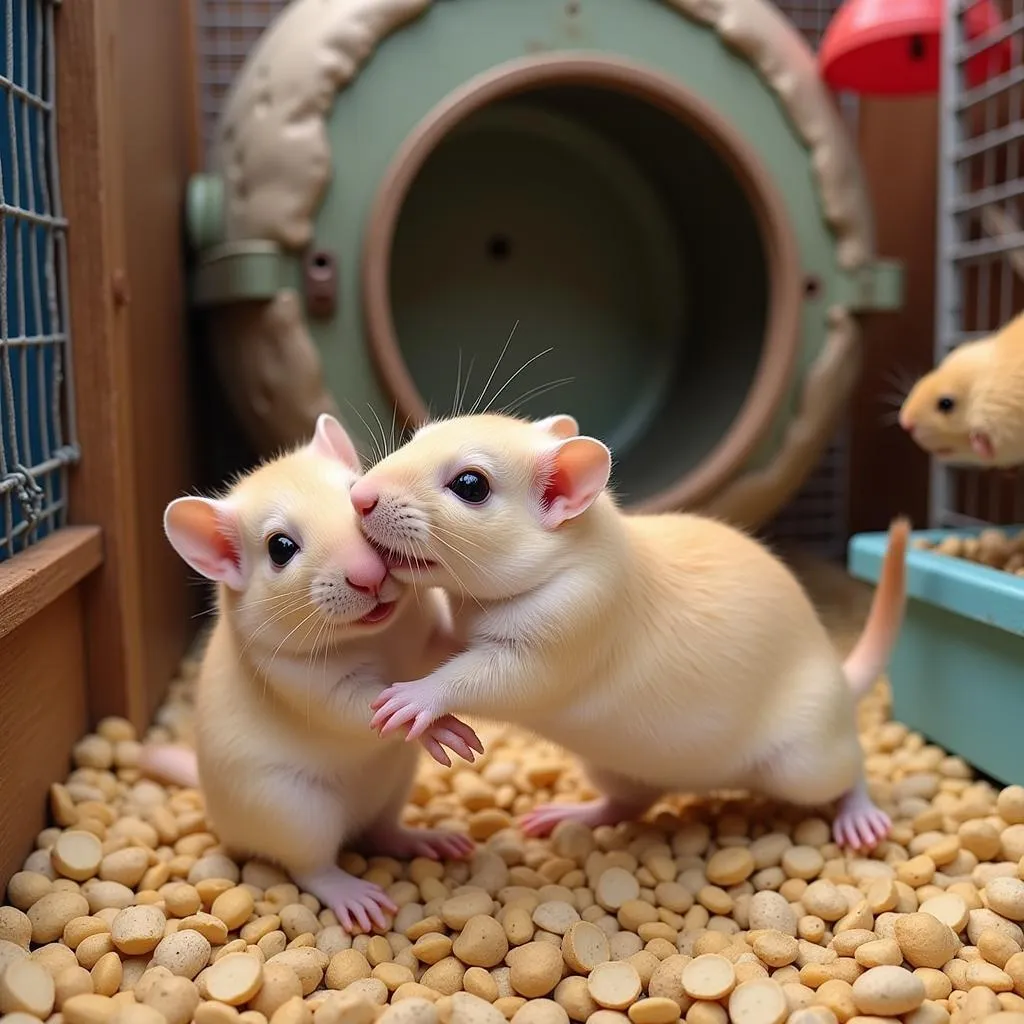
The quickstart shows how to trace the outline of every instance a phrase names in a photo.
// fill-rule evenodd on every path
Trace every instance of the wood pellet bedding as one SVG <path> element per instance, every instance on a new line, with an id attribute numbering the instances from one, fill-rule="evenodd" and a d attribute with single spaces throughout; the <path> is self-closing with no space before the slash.
<path id="1" fill-rule="evenodd" d="M 1024 577 L 1024 530 L 1013 533 L 1006 530 L 992 528 L 981 531 L 977 536 L 947 536 L 937 542 L 924 538 L 916 538 L 913 543 L 914 547 L 939 554 L 960 558 Z"/>
<path id="2" fill-rule="evenodd" d="M 709 803 L 678 799 L 660 804 L 645 823 L 593 830 L 565 822 L 549 840 L 524 840 L 513 819 L 540 801 L 591 796 L 571 757 L 511 730 L 482 728 L 487 753 L 475 766 L 446 771 L 425 759 L 407 812 L 407 823 L 464 829 L 479 842 L 478 854 L 467 864 L 342 855 L 343 868 L 384 885 L 400 909 L 387 935 L 347 935 L 329 911 L 268 864 L 228 860 L 206 825 L 200 792 L 161 786 L 139 776 L 137 739 L 129 723 L 109 718 L 75 747 L 75 771 L 50 794 L 54 821 L 10 883 L 0 917 L 0 1008 L 8 1024 L 323 1024 L 663 1024 L 782 1024 L 870 1024 L 897 1019 L 912 1024 L 1024 1021 L 1024 787 L 995 788 L 973 778 L 968 766 L 889 719 L 888 689 L 881 683 L 859 710 L 873 796 L 894 816 L 893 838 L 870 857 L 845 856 L 831 841 L 828 818 L 739 796 Z M 190 739 L 193 665 L 188 665 L 157 717 L 153 739 Z"/>

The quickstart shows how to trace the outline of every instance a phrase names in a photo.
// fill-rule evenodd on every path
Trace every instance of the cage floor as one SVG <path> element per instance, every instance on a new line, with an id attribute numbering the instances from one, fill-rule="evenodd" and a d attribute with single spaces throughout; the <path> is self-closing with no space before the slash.
<path id="1" fill-rule="evenodd" d="M 74 1024 L 106 1021 L 181 1024 L 370 1024 L 376 1019 L 408 1024 L 566 1024 L 568 1019 L 595 1024 L 720 1024 L 731 1019 L 749 1024 L 835 1024 L 856 1017 L 924 1024 L 976 1020 L 998 1012 L 1024 1013 L 1024 787 L 999 790 L 973 777 L 968 766 L 889 719 L 888 687 L 881 682 L 859 709 L 871 789 L 894 820 L 893 838 L 868 858 L 844 856 L 830 840 L 829 817 L 734 796 L 713 803 L 674 798 L 655 809 L 644 824 L 565 832 L 553 840 L 524 840 L 514 826 L 516 816 L 540 801 L 587 794 L 574 762 L 554 748 L 503 728 L 481 729 L 488 752 L 477 767 L 447 771 L 425 761 L 405 816 L 409 824 L 463 829 L 479 842 L 474 861 L 439 863 L 343 855 L 342 866 L 385 885 L 400 908 L 393 932 L 349 937 L 321 904 L 267 865 L 224 858 L 204 819 L 201 794 L 139 779 L 138 747 L 128 723 L 108 719 L 76 749 L 77 769 L 52 794 L 57 825 L 42 832 L 0 911 L 0 1006 L 12 1024 L 30 1024 L 33 1017 Z M 833 565 L 798 564 L 840 649 L 849 649 L 864 619 L 870 593 Z M 187 663 L 152 731 L 154 738 L 190 738 L 194 664 Z"/>

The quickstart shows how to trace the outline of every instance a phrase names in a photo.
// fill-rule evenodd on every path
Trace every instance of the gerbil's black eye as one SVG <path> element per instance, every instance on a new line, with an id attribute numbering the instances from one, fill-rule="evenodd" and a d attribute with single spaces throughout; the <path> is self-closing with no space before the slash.
<path id="1" fill-rule="evenodd" d="M 447 486 L 449 490 L 464 502 L 472 504 L 479 504 L 484 502 L 490 494 L 490 486 L 486 477 L 480 472 L 473 470 L 467 470 L 460 473 L 449 482 Z"/>
<path id="2" fill-rule="evenodd" d="M 956 404 L 954 399 L 949 396 L 942 396 L 937 401 L 936 406 L 939 412 L 948 413 L 952 411 Z"/>
<path id="3" fill-rule="evenodd" d="M 267 543 L 268 554 L 274 566 L 281 568 L 288 564 L 299 550 L 299 546 L 289 537 L 281 532 L 271 536 Z"/>

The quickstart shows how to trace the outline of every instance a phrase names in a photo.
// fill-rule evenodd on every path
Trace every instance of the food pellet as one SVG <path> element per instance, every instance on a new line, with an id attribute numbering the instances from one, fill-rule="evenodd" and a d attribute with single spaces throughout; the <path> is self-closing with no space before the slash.
<path id="1" fill-rule="evenodd" d="M 702 954 L 687 964 L 682 973 L 682 988 L 692 998 L 712 1001 L 722 999 L 731 992 L 736 983 L 736 976 L 733 964 L 723 956 L 716 954 Z"/>
<path id="2" fill-rule="evenodd" d="M 773 981 L 765 980 L 752 980 L 744 982 L 734 989 L 729 997 L 728 1004 L 729 1017 L 733 1024 L 781 1024 L 787 1017 L 789 1009 L 785 993 L 780 985 Z"/>
<path id="3" fill-rule="evenodd" d="M 166 916 L 158 907 L 142 905 L 123 908 L 113 920 L 110 930 L 113 943 L 116 948 L 127 955 L 139 955 L 153 951 L 163 937 L 166 924 Z"/>
<path id="4" fill-rule="evenodd" d="M 57 872 L 67 878 L 81 882 L 94 876 L 99 869 L 103 858 L 103 849 L 99 838 L 91 832 L 78 830 L 68 830 L 60 835 L 51 850 L 52 863 Z"/>
<path id="5" fill-rule="evenodd" d="M 478 841 L 468 862 L 399 859 L 343 852 L 341 866 L 385 887 L 400 909 L 382 934 L 347 935 L 329 907 L 268 864 L 225 857 L 198 791 L 162 786 L 138 775 L 139 741 L 130 726 L 108 722 L 77 746 L 75 772 L 51 790 L 53 820 L 10 883 L 0 915 L 0 998 L 10 1024 L 34 1024 L 58 1012 L 52 1024 L 387 1024 L 836 1024 L 1016 1024 L 1024 1002 L 1024 787 L 998 788 L 974 778 L 968 766 L 888 717 L 882 686 L 863 701 L 863 738 L 869 784 L 894 824 L 891 839 L 872 855 L 843 850 L 833 843 L 829 819 L 730 793 L 716 806 L 665 800 L 648 820 L 594 829 L 566 820 L 546 839 L 524 838 L 516 818 L 539 802 L 591 799 L 594 793 L 572 758 L 507 728 L 485 733 L 485 763 L 444 771 L 424 761 L 405 812 L 410 828 L 458 828 Z M 177 682 L 158 736 L 188 743 L 192 717 L 192 682 Z"/>
<path id="6" fill-rule="evenodd" d="M 9 964 L 0 975 L 0 1013 L 5 1014 L 20 1012 L 27 1013 L 41 1019 L 47 1018 L 53 1009 L 55 998 L 55 981 L 45 969 L 28 958 Z"/>
<path id="7" fill-rule="evenodd" d="M 635 876 L 623 867 L 613 866 L 603 872 L 598 879 L 595 891 L 595 897 L 600 906 L 610 911 L 617 910 L 628 901 L 638 899 L 640 892 L 640 886 Z"/>
<path id="8" fill-rule="evenodd" d="M 637 1000 L 642 990 L 641 978 L 635 966 L 627 961 L 610 961 L 596 966 L 589 974 L 587 984 L 589 993 L 597 1004 L 607 1009 L 624 1010 Z"/>
<path id="9" fill-rule="evenodd" d="M 589 922 L 581 921 L 572 925 L 564 935 L 562 946 L 563 957 L 568 966 L 580 974 L 589 974 L 598 964 L 608 960 L 611 954 L 608 936 L 597 926 Z"/>
<path id="10" fill-rule="evenodd" d="M 262 983 L 263 965 L 256 958 L 244 953 L 234 953 L 222 958 L 212 965 L 204 975 L 205 988 L 210 998 L 234 1006 L 242 1005 L 254 996 Z"/>
<path id="11" fill-rule="evenodd" d="M 490 916 L 476 915 L 468 920 L 452 946 L 454 954 L 467 966 L 493 967 L 502 962 L 509 950 L 509 943 L 505 932 L 500 923 Z"/>

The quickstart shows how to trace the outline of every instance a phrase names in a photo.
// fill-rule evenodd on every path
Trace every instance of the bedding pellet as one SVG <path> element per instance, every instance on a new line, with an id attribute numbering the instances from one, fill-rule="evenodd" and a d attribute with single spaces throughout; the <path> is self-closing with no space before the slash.
<path id="1" fill-rule="evenodd" d="M 1024 531 L 1013 534 L 1001 529 L 990 528 L 980 532 L 977 536 L 947 536 L 938 541 L 933 541 L 927 538 L 915 538 L 912 546 L 924 550 L 929 550 L 935 553 L 960 558 L 1024 577 Z"/>
<path id="2" fill-rule="evenodd" d="M 487 752 L 476 764 L 446 771 L 424 761 L 405 815 L 408 825 L 463 829 L 480 844 L 470 863 L 342 854 L 343 868 L 384 886 L 400 910 L 385 934 L 346 934 L 331 911 L 270 864 L 232 861 L 220 847 L 199 792 L 157 785 L 138 773 L 138 739 L 128 722 L 109 718 L 74 747 L 74 771 L 51 791 L 52 826 L 42 831 L 0 908 L 0 1008 L 3 1024 L 563 1024 L 883 1024 L 1024 1024 L 1024 786 L 998 790 L 973 778 L 968 766 L 889 719 L 888 689 L 880 684 L 859 710 L 870 788 L 894 821 L 892 838 L 868 856 L 844 853 L 831 842 L 828 814 L 785 808 L 734 793 L 710 801 L 665 800 L 642 823 L 594 829 L 564 822 L 548 840 L 527 840 L 515 829 L 515 817 L 536 803 L 593 796 L 572 758 L 512 730 L 481 727 Z M 190 741 L 194 666 L 188 662 L 151 730 L 152 739 Z M 960 554 L 996 565 L 996 540 L 983 538 Z"/>

